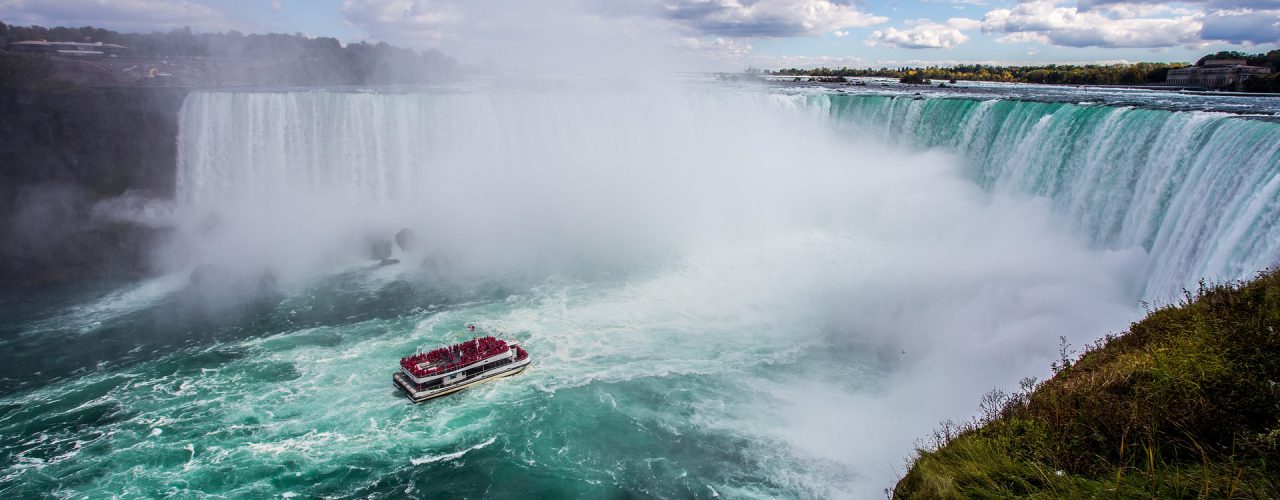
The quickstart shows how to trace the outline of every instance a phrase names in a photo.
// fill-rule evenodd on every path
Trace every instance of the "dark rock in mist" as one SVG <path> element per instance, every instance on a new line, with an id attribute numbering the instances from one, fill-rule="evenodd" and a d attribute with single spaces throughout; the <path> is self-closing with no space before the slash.
<path id="1" fill-rule="evenodd" d="M 202 218 L 198 227 L 202 234 L 207 235 L 214 233 L 222 226 L 222 220 L 215 212 L 211 212 Z"/>
<path id="2" fill-rule="evenodd" d="M 437 250 L 426 257 L 422 262 L 422 266 L 428 269 L 439 272 L 449 269 L 453 264 L 452 258 L 443 250 Z"/>
<path id="3" fill-rule="evenodd" d="M 380 261 L 379 266 L 385 266 L 399 264 L 401 261 L 398 259 L 387 258 Z"/>
<path id="4" fill-rule="evenodd" d="M 370 246 L 371 259 L 380 261 L 389 259 L 392 254 L 392 240 L 378 239 L 372 242 Z"/>
<path id="5" fill-rule="evenodd" d="M 274 271 L 267 269 L 255 272 L 245 272 L 205 263 L 195 268 L 190 275 L 187 287 L 183 292 L 180 299 L 188 312 L 209 317 L 228 314 L 241 315 L 271 308 L 282 299 L 278 286 L 278 280 Z"/>
<path id="6" fill-rule="evenodd" d="M 214 287 L 221 286 L 230 276 L 221 268 L 217 266 L 209 264 L 205 264 L 196 267 L 189 276 L 188 285 L 191 288 L 196 288 L 212 286 Z"/>
<path id="7" fill-rule="evenodd" d="M 403 228 L 395 234 L 395 241 L 397 246 L 403 251 L 409 251 L 416 243 L 416 234 L 411 229 Z"/>

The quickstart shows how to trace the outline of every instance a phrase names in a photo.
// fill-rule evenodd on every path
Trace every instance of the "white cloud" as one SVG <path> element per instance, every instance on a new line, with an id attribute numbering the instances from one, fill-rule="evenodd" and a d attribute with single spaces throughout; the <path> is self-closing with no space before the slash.
<path id="1" fill-rule="evenodd" d="M 343 0 L 339 9 L 347 22 L 359 28 L 375 39 L 392 43 L 416 47 L 422 46 L 441 39 L 447 26 L 461 21 L 462 16 L 454 6 L 429 0 Z"/>
<path id="2" fill-rule="evenodd" d="M 866 67 L 868 63 L 865 59 L 855 56 L 810 56 L 788 55 L 774 55 L 756 54 L 749 59 L 756 67 L 775 68 L 794 68 L 841 67 Z"/>
<path id="3" fill-rule="evenodd" d="M 901 48 L 918 49 L 935 48 L 950 49 L 967 41 L 968 37 L 962 31 L 976 29 L 981 26 L 981 22 L 973 19 L 961 18 L 952 18 L 943 23 L 939 23 L 928 20 L 920 20 L 913 22 L 911 27 L 903 30 L 899 30 L 891 27 L 884 30 L 875 30 L 865 42 L 869 47 L 878 45 Z"/>
<path id="4" fill-rule="evenodd" d="M 968 6 L 985 6 L 989 3 L 985 0 L 920 0 L 924 3 L 945 3 L 950 4 L 960 9 L 964 9 Z"/>
<path id="5" fill-rule="evenodd" d="M 781 37 L 805 35 L 819 35 L 849 28 L 865 27 L 887 22 L 888 18 L 864 12 L 854 5 L 828 0 L 675 0 L 661 3 L 654 12 L 663 17 L 677 22 L 698 33 L 710 35 L 741 37 Z"/>
<path id="6" fill-rule="evenodd" d="M 1011 9 L 996 9 L 988 12 L 982 22 L 983 32 L 1003 34 L 996 40 L 1007 43 L 1036 42 L 1067 47 L 1152 48 L 1170 47 L 1180 45 L 1193 46 L 1201 43 L 1202 15 L 1194 12 L 1166 7 L 1135 4 L 1116 4 L 1097 7 L 1084 11 L 1076 7 L 1061 6 L 1059 0 L 1030 0 L 1019 3 Z M 1172 17 L 1148 17 L 1162 13 Z"/>
<path id="7" fill-rule="evenodd" d="M 181 0 L 0 0 L 0 18 L 11 24 L 35 24 L 47 26 L 91 26 L 128 31 L 148 31 L 188 26 L 197 31 L 221 31 L 231 29 L 246 29 L 248 25 L 229 16 L 221 10 L 202 4 Z"/>
<path id="8" fill-rule="evenodd" d="M 749 39 L 796 36 L 848 36 L 849 29 L 883 23 L 888 18 L 872 15 L 846 0 L 545 0 L 538 2 L 518 0 L 343 0 L 339 9 L 346 22 L 362 31 L 365 38 L 418 48 L 436 47 L 464 61 L 492 61 L 499 66 L 517 65 L 538 70 L 569 65 L 580 68 L 613 61 L 615 66 L 634 68 L 636 59 L 649 59 L 640 67 L 675 66 L 688 69 L 693 58 L 723 66 L 730 62 L 751 63 Z"/>
<path id="9" fill-rule="evenodd" d="M 701 53 L 715 48 L 716 53 L 737 53 L 738 49 L 714 41 L 733 42 L 742 47 L 750 47 L 742 39 L 827 34 L 846 36 L 849 28 L 862 27 L 885 22 L 887 18 L 866 13 L 857 6 L 838 0 L 555 0 L 532 3 L 507 0 L 458 1 L 443 0 L 342 0 L 340 11 L 347 23 L 363 31 L 367 38 L 413 47 L 438 47 L 465 57 L 470 52 L 487 52 L 483 57 L 495 57 L 489 45 L 502 45 L 500 40 L 535 40 L 542 42 L 585 31 L 593 31 L 593 40 L 610 37 L 627 38 L 655 38 L 670 34 L 666 41 L 676 41 L 675 47 L 687 49 L 687 40 L 699 40 Z M 583 41 L 566 42 L 571 52 L 580 52 Z M 648 31 L 648 35 L 623 32 L 636 26 Z M 564 47 L 554 49 L 564 53 Z"/>
<path id="10" fill-rule="evenodd" d="M 1181 0 L 1177 3 L 1186 4 L 1202 5 L 1206 9 L 1212 11 L 1224 10 L 1247 9 L 1260 11 L 1280 9 L 1280 0 Z M 1078 0 L 1078 7 L 1082 10 L 1087 10 L 1101 6 L 1121 4 L 1131 4 L 1161 5 L 1166 3 L 1159 0 Z"/>
<path id="11" fill-rule="evenodd" d="M 689 37 L 678 39 L 675 44 L 682 49 L 697 51 L 711 60 L 725 62 L 738 62 L 750 55 L 752 48 L 751 44 L 721 37 L 717 37 L 707 40 Z"/>

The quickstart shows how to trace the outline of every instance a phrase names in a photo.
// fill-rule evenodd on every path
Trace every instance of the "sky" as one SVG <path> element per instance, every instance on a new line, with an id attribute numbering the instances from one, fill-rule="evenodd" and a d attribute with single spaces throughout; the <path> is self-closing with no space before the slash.
<path id="1" fill-rule="evenodd" d="M 1099 62 L 1194 61 L 1204 54 L 1221 50 L 1263 52 L 1280 47 L 1280 0 L 1200 0 L 1161 2 L 1147 0 L 445 0 L 0 0 L 0 21 L 16 25 L 71 26 L 90 25 L 124 31 L 152 31 L 188 26 L 197 31 L 279 32 L 334 37 L 344 42 L 379 41 L 420 49 L 436 48 L 468 64 L 544 66 L 558 64 L 625 66 L 651 60 L 677 60 L 681 69 L 731 70 L 751 66 L 763 68 L 834 66 L 867 67 L 969 63 L 1025 64 Z"/>

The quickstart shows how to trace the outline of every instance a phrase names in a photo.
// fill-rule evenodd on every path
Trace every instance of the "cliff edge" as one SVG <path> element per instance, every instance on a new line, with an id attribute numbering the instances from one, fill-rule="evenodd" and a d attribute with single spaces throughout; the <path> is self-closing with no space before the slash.
<path id="1" fill-rule="evenodd" d="M 148 273 L 149 252 L 162 230 L 112 218 L 94 208 L 106 201 L 128 196 L 151 199 L 170 199 L 173 194 L 177 152 L 178 114 L 187 91 L 182 89 L 142 88 L 98 88 L 51 86 L 38 88 L 0 86 L 0 191 L 0 283 L 8 285 L 33 285 L 105 278 L 132 278 Z"/>

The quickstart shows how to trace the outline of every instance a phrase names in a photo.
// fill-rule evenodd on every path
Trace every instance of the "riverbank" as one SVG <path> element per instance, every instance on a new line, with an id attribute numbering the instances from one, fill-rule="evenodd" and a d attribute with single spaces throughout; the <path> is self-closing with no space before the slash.
<path id="1" fill-rule="evenodd" d="M 1051 380 L 1026 383 L 1021 394 L 990 393 L 982 399 L 983 416 L 976 423 L 964 425 L 945 424 L 935 433 L 931 449 L 922 450 L 894 490 L 894 498 L 1038 498 L 1149 497 L 1157 498 L 1218 497 L 1275 498 L 1280 495 L 1280 417 L 1275 409 L 1280 406 L 1280 333 L 1280 271 L 1273 271 L 1245 284 L 1203 286 L 1178 305 L 1155 310 L 1120 336 L 1109 336 L 1088 347 L 1077 361 L 1065 350 Z"/>

